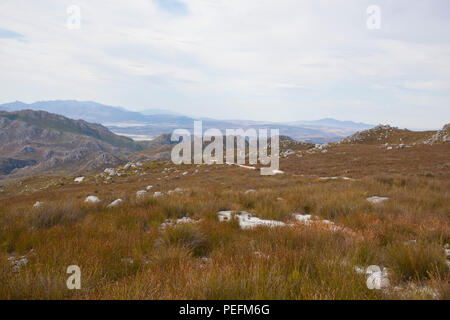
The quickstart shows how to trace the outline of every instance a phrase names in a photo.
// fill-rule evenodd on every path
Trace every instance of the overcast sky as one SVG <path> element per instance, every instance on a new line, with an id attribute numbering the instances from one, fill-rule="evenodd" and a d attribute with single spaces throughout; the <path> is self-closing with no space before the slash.
<path id="1" fill-rule="evenodd" d="M 154 108 L 167 109 L 190 115 L 227 119 L 244 119 L 282 121 L 309 120 L 327 117 L 371 123 L 383 123 L 412 128 L 437 128 L 450 121 L 450 0 L 212 0 L 71 0 L 0 0 L 0 103 L 18 100 L 26 102 L 62 99 L 90 100 L 135 110 Z M 366 12 L 369 5 L 377 5 L 381 11 L 380 29 L 368 29 L 367 22 L 371 15 Z M 81 29 L 68 28 L 68 8 L 76 4 L 81 10 Z"/>

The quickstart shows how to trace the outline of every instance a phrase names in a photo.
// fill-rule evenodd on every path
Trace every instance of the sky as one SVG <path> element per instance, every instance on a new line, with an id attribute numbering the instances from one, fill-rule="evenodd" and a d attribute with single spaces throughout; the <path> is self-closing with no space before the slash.
<path id="1" fill-rule="evenodd" d="M 73 99 L 83 101 L 94 101 L 138 111 L 153 108 L 166 109 L 192 116 L 222 119 L 243 119 L 277 121 L 313 120 L 327 117 L 376 124 L 380 123 L 416 129 L 439 128 L 450 121 L 450 0 L 146 0 L 121 1 L 117 0 L 0 0 L 0 104 L 17 100 L 29 103 L 44 100 Z"/>

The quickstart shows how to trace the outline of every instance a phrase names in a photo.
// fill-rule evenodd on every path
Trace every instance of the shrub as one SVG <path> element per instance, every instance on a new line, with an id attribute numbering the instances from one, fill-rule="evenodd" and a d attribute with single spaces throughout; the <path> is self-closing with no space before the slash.
<path id="1" fill-rule="evenodd" d="M 82 219 L 87 213 L 72 203 L 58 203 L 60 204 L 49 205 L 45 206 L 34 211 L 30 212 L 29 219 L 29 223 L 32 228 L 50 228 L 57 225 L 66 225 L 74 223 Z"/>
<path id="2" fill-rule="evenodd" d="M 182 224 L 171 227 L 168 227 L 155 242 L 156 247 L 184 247 L 190 249 L 194 256 L 205 256 L 209 252 L 210 248 L 209 244 L 205 235 L 195 226 L 188 224 Z"/>
<path id="3" fill-rule="evenodd" d="M 444 276 L 448 274 L 448 268 L 446 264 L 444 250 L 440 247 L 436 245 L 423 243 L 395 243 L 387 247 L 388 261 L 397 277 L 403 280 L 409 280 L 416 279 L 421 280 L 430 278 L 434 275 Z"/>

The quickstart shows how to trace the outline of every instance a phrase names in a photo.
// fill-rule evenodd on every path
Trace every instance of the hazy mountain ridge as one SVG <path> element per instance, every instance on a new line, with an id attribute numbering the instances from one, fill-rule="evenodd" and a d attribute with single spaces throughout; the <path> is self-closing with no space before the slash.
<path id="1" fill-rule="evenodd" d="M 129 111 L 124 108 L 109 106 L 93 102 L 81 102 L 74 100 L 59 100 L 55 101 L 44 101 L 28 104 L 18 101 L 0 105 L 0 110 L 11 111 L 16 111 L 25 109 L 40 110 L 62 115 L 72 119 L 82 119 L 86 121 L 105 124 L 114 133 L 131 136 L 154 137 L 164 134 L 170 133 L 174 130 L 179 128 L 191 130 L 196 119 L 170 111 L 158 109 L 150 109 L 140 112 Z M 369 124 L 357 123 L 350 121 L 341 121 L 328 118 L 315 121 L 297 121 L 282 123 L 263 121 L 239 120 L 220 120 L 208 118 L 201 118 L 204 129 L 215 128 L 222 130 L 242 128 L 244 129 L 255 128 L 279 129 L 281 135 L 287 135 L 299 140 L 317 143 L 336 142 L 357 131 L 374 127 Z"/>
<path id="2" fill-rule="evenodd" d="M 294 125 L 308 125 L 328 127 L 333 127 L 351 129 L 359 129 L 357 130 L 365 129 L 369 129 L 375 126 L 373 125 L 360 122 L 346 121 L 338 120 L 330 118 L 325 118 L 323 119 L 316 120 L 310 121 L 298 121 L 290 122 L 287 124 Z"/>
<path id="3" fill-rule="evenodd" d="M 127 110 L 121 107 L 104 105 L 96 102 L 88 101 L 64 100 L 55 100 L 53 101 L 41 101 L 29 104 L 18 101 L 0 105 L 0 110 L 7 111 L 18 111 L 27 109 L 37 111 L 39 110 L 61 115 L 76 120 L 80 119 L 94 123 L 121 122 L 131 121 L 140 122 L 148 121 L 147 116 L 141 113 Z M 145 112 L 156 114 L 161 114 L 165 110 L 157 109 L 150 109 Z M 168 115 L 170 115 L 171 111 L 167 111 Z"/>

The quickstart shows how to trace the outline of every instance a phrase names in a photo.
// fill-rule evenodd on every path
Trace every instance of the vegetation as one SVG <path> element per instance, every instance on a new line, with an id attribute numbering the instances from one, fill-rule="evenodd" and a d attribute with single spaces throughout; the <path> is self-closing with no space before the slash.
<path id="1" fill-rule="evenodd" d="M 428 298 L 449 299 L 449 268 L 444 249 L 450 242 L 450 183 L 448 162 L 450 149 L 447 145 L 437 147 L 438 156 L 433 157 L 433 147 L 389 151 L 355 145 L 330 147 L 328 153 L 300 151 L 281 160 L 281 169 L 287 173 L 269 177 L 260 176 L 258 171 L 228 165 L 176 166 L 168 162 L 146 162 L 140 171 L 128 170 L 126 174 L 107 179 L 98 175 L 87 176 L 83 183 L 74 183 L 72 177 L 33 177 L 4 186 L 0 195 L 0 298 L 9 299 L 327 299 L 389 299 Z M 237 221 L 219 222 L 216 213 L 223 210 L 247 211 L 260 218 L 283 221 L 288 225 L 281 227 L 260 227 L 242 230 Z M 366 275 L 356 271 L 374 264 L 388 270 L 390 285 L 382 290 L 369 290 L 366 284 Z M 67 290 L 68 265 L 80 265 L 82 290 Z M 317 223 L 306 224 L 294 221 L 293 213 L 310 214 Z M 365 166 L 358 163 L 371 153 L 373 159 L 391 159 Z M 374 195 L 389 197 L 388 201 L 374 205 L 365 199 Z M 416 157 L 422 158 L 421 168 L 405 173 L 404 168 L 413 167 Z M 102 200 L 97 204 L 86 204 L 83 199 L 93 194 Z M 136 198 L 136 191 L 145 189 L 149 185 L 154 186 L 147 196 Z M 27 263 L 18 268 L 11 262 L 26 256 Z M 106 207 L 117 198 L 123 199 L 123 204 L 113 208 Z M 341 176 L 349 168 L 348 179 L 330 179 L 335 175 Z M 176 220 L 187 216 L 194 221 L 176 224 Z M 347 163 L 329 160 L 341 157 L 344 152 Z M 161 191 L 166 195 L 156 198 L 152 197 L 153 191 Z M 33 209 L 35 201 L 43 202 L 42 206 Z M 180 187 L 183 192 L 167 193 Z M 334 224 L 321 223 L 325 218 Z"/>

